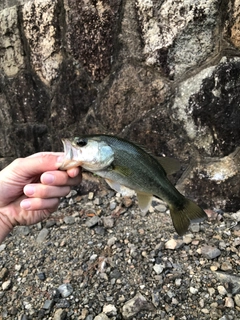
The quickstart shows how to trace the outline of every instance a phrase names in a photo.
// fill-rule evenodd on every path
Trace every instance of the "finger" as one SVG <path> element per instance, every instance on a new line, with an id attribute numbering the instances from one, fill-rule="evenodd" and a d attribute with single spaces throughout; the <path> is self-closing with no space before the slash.
<path id="1" fill-rule="evenodd" d="M 70 186 L 51 186 L 40 184 L 28 184 L 30 185 L 26 185 L 23 190 L 25 195 L 28 197 L 33 198 L 47 198 L 62 197 L 67 195 L 70 191 Z"/>
<path id="2" fill-rule="evenodd" d="M 72 172 L 73 176 L 74 174 L 73 178 L 69 177 L 68 173 L 65 171 L 50 171 L 43 173 L 40 178 L 41 183 L 45 185 L 54 185 L 58 186 L 63 185 L 68 185 L 73 186 L 79 184 L 81 181 L 81 176 L 79 173 L 76 177 L 75 174 L 77 172 Z"/>
<path id="3" fill-rule="evenodd" d="M 40 198 L 29 198 L 21 201 L 20 205 L 22 209 L 27 210 L 49 210 L 49 212 L 53 212 L 57 210 L 58 206 L 60 201 L 59 198 L 42 199 Z"/>
<path id="4" fill-rule="evenodd" d="M 57 170 L 59 166 L 59 157 L 61 160 L 63 153 L 59 155 L 60 154 L 50 153 L 38 153 L 38 154 L 25 158 L 19 158 L 13 161 L 10 166 L 14 172 L 16 171 L 18 175 L 22 177 L 23 178 L 29 178 L 33 176 L 36 176 L 46 171 L 48 171 Z"/>
<path id="5" fill-rule="evenodd" d="M 77 176 L 80 175 L 81 175 L 82 171 L 81 167 L 78 167 L 74 168 L 67 170 L 67 174 L 70 175 L 68 176 L 72 178 Z"/>
<path id="6" fill-rule="evenodd" d="M 35 158 L 40 156 L 51 155 L 59 157 L 60 161 L 61 159 L 64 155 L 64 153 L 62 152 L 40 152 L 33 154 L 25 158 L 32 158 L 36 157 Z"/>

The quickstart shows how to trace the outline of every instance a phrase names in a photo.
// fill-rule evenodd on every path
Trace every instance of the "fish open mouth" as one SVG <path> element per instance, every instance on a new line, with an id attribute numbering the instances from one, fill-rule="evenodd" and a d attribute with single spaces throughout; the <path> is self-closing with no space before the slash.
<path id="1" fill-rule="evenodd" d="M 63 144 L 64 148 L 64 159 L 60 167 L 58 168 L 61 170 L 67 170 L 72 168 L 77 167 L 81 165 L 79 162 L 79 161 L 74 160 L 75 153 L 71 142 L 67 139 L 62 139 Z M 79 153 L 79 150 L 78 151 Z"/>

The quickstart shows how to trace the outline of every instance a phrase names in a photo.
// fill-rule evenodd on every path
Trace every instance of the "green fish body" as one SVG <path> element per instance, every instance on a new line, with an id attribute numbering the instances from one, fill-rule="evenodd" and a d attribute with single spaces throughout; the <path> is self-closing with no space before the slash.
<path id="1" fill-rule="evenodd" d="M 114 136 L 106 135 L 94 135 L 74 138 L 74 140 L 63 140 L 65 152 L 65 159 L 60 169 L 65 170 L 73 167 L 80 166 L 104 178 L 109 185 L 116 191 L 121 192 L 121 186 L 124 186 L 135 191 L 137 195 L 140 209 L 146 213 L 152 201 L 153 196 L 158 197 L 168 204 L 174 227 L 179 235 L 183 235 L 188 229 L 191 222 L 198 222 L 202 221 L 207 217 L 205 212 L 191 200 L 185 198 L 173 185 L 167 178 L 167 174 L 171 173 L 173 168 L 176 164 L 176 160 L 167 158 L 163 158 L 157 159 L 138 146 L 126 140 Z"/>

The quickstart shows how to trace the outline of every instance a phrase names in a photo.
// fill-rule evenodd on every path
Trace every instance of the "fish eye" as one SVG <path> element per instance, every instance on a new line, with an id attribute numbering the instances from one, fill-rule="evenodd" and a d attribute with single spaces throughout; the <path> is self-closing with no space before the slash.
<path id="1" fill-rule="evenodd" d="M 75 144 L 76 142 L 77 146 L 82 147 L 86 146 L 88 141 L 86 140 L 88 139 L 80 138 L 75 138 Z"/>

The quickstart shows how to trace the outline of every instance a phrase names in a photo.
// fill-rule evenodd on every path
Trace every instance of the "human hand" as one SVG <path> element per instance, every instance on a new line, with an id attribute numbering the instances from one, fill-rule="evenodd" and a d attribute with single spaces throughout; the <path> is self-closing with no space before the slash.
<path id="1" fill-rule="evenodd" d="M 59 198 L 68 194 L 70 190 L 70 186 L 76 185 L 81 182 L 81 176 L 79 168 L 71 169 L 67 171 L 59 171 L 58 168 L 62 162 L 63 153 L 56 153 L 45 152 L 38 153 L 26 158 L 20 158 L 15 160 L 0 172 L 0 243 L 15 225 L 29 225 L 34 224 L 44 219 L 57 209 L 59 202 Z"/>

